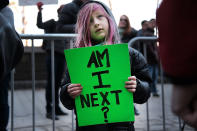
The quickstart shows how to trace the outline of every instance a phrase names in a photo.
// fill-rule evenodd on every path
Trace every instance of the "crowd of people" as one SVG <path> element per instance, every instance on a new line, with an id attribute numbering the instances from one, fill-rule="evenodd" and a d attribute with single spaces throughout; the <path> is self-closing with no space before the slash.
<path id="1" fill-rule="evenodd" d="M 196 95 L 197 89 L 195 80 L 196 76 L 195 72 L 196 62 L 189 61 L 197 54 L 190 51 L 190 48 L 186 51 L 192 55 L 181 55 L 176 57 L 172 49 L 179 48 L 179 51 L 184 49 L 185 43 L 189 43 L 191 48 L 197 47 L 193 45 L 195 37 L 189 36 L 182 40 L 177 41 L 180 37 L 182 29 L 176 37 L 171 37 L 172 32 L 177 32 L 177 21 L 179 20 L 173 17 L 179 14 L 177 10 L 184 11 L 186 8 L 182 9 L 178 6 L 176 11 L 174 8 L 173 4 L 177 2 L 183 7 L 184 3 L 177 0 L 165 0 L 162 3 L 157 13 L 157 22 L 159 30 L 159 45 L 157 45 L 156 41 L 136 41 L 129 49 L 130 61 L 136 61 L 131 63 L 131 74 L 133 75 L 128 77 L 128 81 L 125 82 L 125 87 L 129 92 L 133 93 L 134 103 L 139 104 L 146 103 L 152 93 L 152 97 L 159 97 L 160 96 L 157 89 L 157 85 L 160 63 L 160 58 L 167 78 L 169 78 L 173 84 L 172 109 L 175 114 L 179 116 L 188 124 L 197 129 L 197 117 L 196 113 L 197 109 Z M 51 19 L 47 21 L 43 22 L 42 17 L 43 3 L 38 1 L 37 5 L 38 9 L 37 22 L 37 27 L 44 30 L 45 33 L 76 33 L 78 34 L 75 40 L 74 47 L 77 48 L 101 45 L 109 45 L 121 43 L 127 43 L 135 37 L 145 36 L 148 37 L 157 35 L 156 30 L 156 19 L 144 20 L 141 23 L 141 30 L 136 30 L 131 24 L 128 15 L 122 15 L 117 26 L 113 15 L 110 9 L 104 4 L 98 1 L 86 0 L 73 0 L 72 2 L 60 6 L 57 10 L 58 20 Z M 8 95 L 8 88 L 10 88 L 10 83 L 11 71 L 20 60 L 23 54 L 23 48 L 21 40 L 16 32 L 14 28 L 14 21 L 12 12 L 7 6 L 10 2 L 7 0 L 0 3 L 0 29 L 10 28 L 10 32 L 0 30 L 1 36 L 0 34 L 0 61 L 1 59 L 0 68 L 0 115 L 0 131 L 6 131 L 9 116 Z M 64 40 L 55 40 L 54 43 L 55 51 L 54 55 L 55 87 L 55 120 L 59 119 L 58 115 L 67 115 L 67 113 L 62 111 L 59 105 L 59 99 L 68 110 L 75 109 L 74 99 L 80 95 L 83 89 L 82 85 L 79 83 L 71 83 L 70 77 L 68 72 L 64 54 L 64 50 L 70 48 L 70 39 Z M 43 40 L 43 44 L 42 47 L 46 54 L 47 83 L 45 92 L 46 106 L 46 118 L 52 119 L 52 89 L 51 80 L 52 76 L 51 67 L 51 40 Z M 79 127 L 77 122 L 76 125 L 76 130 L 79 131 L 133 131 L 135 130 L 133 122 L 125 122 L 121 123 Z M 188 24 L 194 25 L 194 20 L 196 23 L 196 18 L 194 13 L 190 12 Z M 192 4 L 192 2 L 188 2 L 187 6 L 188 12 L 195 8 Z M 135 115 L 139 115 L 138 109 L 134 106 Z M 171 7 L 172 10 L 165 12 L 165 7 Z M 182 17 L 187 18 L 186 14 L 183 12 Z M 177 64 L 186 66 L 177 68 Z M 4 32 L 9 34 L 9 35 L 2 35 Z M 181 56 L 187 63 L 180 59 Z M 163 16 L 169 17 L 164 20 Z M 10 39 L 10 34 L 14 36 Z M 186 92 L 188 92 L 190 97 L 189 98 Z M 171 25 L 170 28 L 165 26 Z M 166 21 L 168 25 L 164 23 Z M 181 44 L 178 46 L 175 44 Z M 11 57 L 5 57 L 7 55 Z M 171 57 L 173 59 L 167 59 Z M 11 42 L 12 46 L 9 45 Z"/>

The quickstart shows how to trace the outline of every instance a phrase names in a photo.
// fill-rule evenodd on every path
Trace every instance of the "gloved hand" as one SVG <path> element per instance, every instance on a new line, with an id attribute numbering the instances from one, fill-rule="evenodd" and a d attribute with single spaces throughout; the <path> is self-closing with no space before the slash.
<path id="1" fill-rule="evenodd" d="M 44 8 L 41 7 L 44 5 L 42 2 L 38 2 L 37 5 L 38 10 L 40 11 Z"/>

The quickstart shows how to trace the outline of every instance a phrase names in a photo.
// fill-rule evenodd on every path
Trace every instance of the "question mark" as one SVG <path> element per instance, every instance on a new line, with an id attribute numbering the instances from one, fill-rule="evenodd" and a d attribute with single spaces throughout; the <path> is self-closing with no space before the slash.
<path id="1" fill-rule="evenodd" d="M 105 120 L 103 121 L 108 122 L 107 117 L 107 113 L 109 110 L 109 108 L 108 107 L 104 107 L 101 109 L 104 113 L 104 116 Z"/>

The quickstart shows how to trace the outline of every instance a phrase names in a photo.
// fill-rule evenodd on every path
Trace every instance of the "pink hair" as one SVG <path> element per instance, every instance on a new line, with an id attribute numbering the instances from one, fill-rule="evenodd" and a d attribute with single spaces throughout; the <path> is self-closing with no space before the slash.
<path id="1" fill-rule="evenodd" d="M 116 30 L 117 32 L 116 27 L 117 29 L 115 22 L 111 17 L 100 4 L 96 3 L 88 3 L 80 10 L 78 15 L 76 27 L 75 31 L 78 35 L 76 39 L 75 45 L 78 49 L 78 47 L 83 47 L 92 46 L 90 31 L 89 27 L 90 23 L 90 19 L 92 12 L 94 12 L 96 10 L 100 10 L 105 14 L 103 15 L 107 18 L 109 25 L 109 30 L 108 35 L 105 41 L 109 44 L 114 44 L 115 41 L 117 36 L 116 37 L 116 33 L 117 35 Z"/>

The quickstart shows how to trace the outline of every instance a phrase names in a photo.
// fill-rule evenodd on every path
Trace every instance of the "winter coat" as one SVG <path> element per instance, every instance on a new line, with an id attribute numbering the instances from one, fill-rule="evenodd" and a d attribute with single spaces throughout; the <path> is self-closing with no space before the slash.
<path id="1" fill-rule="evenodd" d="M 58 33 L 74 33 L 74 30 L 77 19 L 77 15 L 80 8 L 83 3 L 81 0 L 73 0 L 71 3 L 65 4 L 63 8 L 61 9 L 61 13 L 59 15 L 59 19 L 57 23 L 57 27 L 56 28 Z"/>
<path id="2" fill-rule="evenodd" d="M 145 56 L 144 51 L 144 45 L 146 45 L 146 55 L 147 63 L 150 65 L 154 65 L 159 63 L 159 58 L 157 46 L 155 41 L 152 41 L 142 40 L 138 42 L 135 42 L 135 43 L 132 47 L 138 50 L 139 51 Z M 150 37 L 154 36 L 154 30 L 149 28 L 146 30 L 139 30 L 137 36 L 141 37 L 140 36 Z"/>
<path id="3" fill-rule="evenodd" d="M 0 81 L 18 64 L 22 57 L 24 52 L 24 49 L 22 41 L 21 41 L 20 37 L 17 33 L 14 28 L 14 25 L 11 25 L 11 24 L 5 16 L 0 12 Z"/>
<path id="4" fill-rule="evenodd" d="M 144 44 L 146 44 L 147 56 L 147 61 L 149 65 L 154 65 L 159 63 L 159 57 L 157 45 L 155 41 L 144 41 Z M 144 32 L 144 36 L 147 36 L 150 37 L 148 36 L 153 37 L 154 35 L 154 29 L 149 28 Z"/>
<path id="5" fill-rule="evenodd" d="M 127 43 L 132 39 L 137 36 L 137 32 L 133 27 L 131 31 L 129 34 L 123 34 L 121 40 L 122 43 Z"/>

